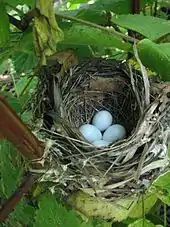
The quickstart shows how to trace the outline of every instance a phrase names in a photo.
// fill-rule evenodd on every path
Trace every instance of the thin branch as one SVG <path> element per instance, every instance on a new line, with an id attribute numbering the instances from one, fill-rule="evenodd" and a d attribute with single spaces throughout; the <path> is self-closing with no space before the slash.
<path id="1" fill-rule="evenodd" d="M 133 0 L 133 14 L 140 14 L 140 0 Z"/>
<path id="2" fill-rule="evenodd" d="M 56 17 L 63 19 L 69 20 L 82 24 L 87 25 L 85 26 L 96 28 L 101 30 L 112 34 L 125 40 L 132 42 L 134 42 L 134 38 L 133 38 L 129 36 L 116 31 L 112 29 L 109 29 L 105 27 L 87 21 L 74 17 L 63 15 L 56 13 Z M 18 21 L 14 21 L 11 17 L 12 22 L 11 20 L 12 25 L 13 24 L 21 30 L 24 31 L 22 30 L 26 29 L 33 18 L 35 14 L 35 9 L 34 9 L 25 14 L 25 16 L 20 22 L 20 24 Z M 135 41 L 138 42 L 138 40 Z"/>
<path id="3" fill-rule="evenodd" d="M 125 40 L 132 42 L 134 42 L 134 38 L 131 37 L 116 31 L 112 29 L 112 30 L 105 27 L 101 26 L 97 24 L 92 23 L 87 21 L 85 21 L 81 19 L 69 16 L 67 16 L 56 13 L 56 15 L 55 13 L 56 17 L 64 19 L 73 21 L 78 23 L 83 24 L 89 27 L 100 29 L 102 31 L 104 31 L 112 34 Z M 138 40 L 135 41 L 138 42 Z"/>
<path id="4" fill-rule="evenodd" d="M 157 12 L 158 2 L 159 1 L 155 0 L 154 9 L 154 11 L 153 16 L 156 17 L 157 16 Z"/>
<path id="5" fill-rule="evenodd" d="M 6 220 L 7 219 L 9 215 L 13 210 L 19 202 L 23 195 L 28 191 L 30 187 L 33 183 L 34 182 L 33 179 L 33 175 L 31 174 L 29 174 L 25 180 L 21 185 L 19 189 L 3 204 L 0 210 L 0 220 L 1 222 Z"/>

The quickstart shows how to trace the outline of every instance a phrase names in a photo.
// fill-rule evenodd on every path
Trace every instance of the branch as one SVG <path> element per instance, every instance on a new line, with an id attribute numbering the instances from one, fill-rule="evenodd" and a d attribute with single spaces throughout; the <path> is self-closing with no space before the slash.
<path id="1" fill-rule="evenodd" d="M 96 28 L 106 32 L 111 33 L 114 35 L 119 37 L 125 40 L 132 42 L 134 42 L 134 39 L 131 37 L 121 33 L 114 30 L 109 30 L 108 28 L 101 26 L 97 24 L 92 23 L 81 19 L 69 16 L 63 15 L 56 13 L 56 15 L 55 13 L 56 17 L 63 19 L 69 20 L 82 24 L 87 25 L 85 26 Z M 138 41 L 137 39 L 136 42 Z"/>
<path id="2" fill-rule="evenodd" d="M 63 19 L 69 20 L 82 24 L 87 25 L 85 26 L 96 28 L 101 30 L 107 32 L 114 34 L 114 35 L 131 42 L 134 42 L 134 39 L 131 37 L 121 33 L 113 30 L 109 30 L 108 28 L 101 26 L 97 24 L 92 23 L 78 18 L 64 15 L 59 14 L 55 13 L 56 17 Z M 19 21 L 20 23 L 12 21 L 11 23 L 13 24 L 21 30 L 23 31 L 26 27 L 27 30 L 29 24 L 32 20 L 34 17 L 35 13 L 35 9 L 34 9 L 30 11 L 29 11 L 21 21 Z M 136 41 L 138 41 L 137 39 Z"/>
<path id="3" fill-rule="evenodd" d="M 20 151 L 23 155 L 31 160 L 38 159 L 42 157 L 44 152 L 44 144 L 40 142 L 26 125 L 17 115 L 12 109 L 9 104 L 5 101 L 5 99 L 1 94 L 0 96 L 0 131 L 1 137 L 5 138 L 11 142 L 16 148 L 20 150 Z"/>
<path id="4" fill-rule="evenodd" d="M 33 184 L 34 180 L 33 182 L 33 177 L 30 173 L 25 180 L 21 185 L 19 189 L 3 204 L 0 210 L 0 222 L 5 221 L 16 206 L 24 194 L 28 191 L 30 187 Z"/>
<path id="5" fill-rule="evenodd" d="M 132 13 L 135 14 L 140 14 L 140 0 L 133 0 L 133 8 Z"/>

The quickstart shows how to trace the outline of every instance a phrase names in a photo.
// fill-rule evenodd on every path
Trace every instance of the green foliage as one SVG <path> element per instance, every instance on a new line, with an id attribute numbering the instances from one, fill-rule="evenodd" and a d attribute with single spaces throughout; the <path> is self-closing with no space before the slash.
<path id="1" fill-rule="evenodd" d="M 145 220 L 142 219 L 138 220 L 128 225 L 128 227 L 154 227 L 155 225 L 148 220 Z"/>
<path id="2" fill-rule="evenodd" d="M 9 21 L 5 6 L 4 2 L 1 0 L 0 1 L 0 48 L 4 46 L 9 42 L 10 34 Z"/>
<path id="3" fill-rule="evenodd" d="M 142 198 L 142 196 L 141 196 L 136 205 L 137 206 L 134 206 L 129 215 L 130 218 L 141 218 L 143 215 L 143 208 L 146 215 L 155 204 L 157 200 L 157 196 L 156 196 L 153 194 L 148 193 L 147 195 Z M 144 205 L 144 209 L 143 207 Z"/>
<path id="4" fill-rule="evenodd" d="M 98 11 L 106 10 L 111 11 L 117 14 L 127 14 L 132 12 L 132 1 L 130 0 L 98 0 L 93 4 L 88 7 L 88 10 L 92 10 L 93 12 L 97 10 Z M 141 0 L 140 3 L 142 9 L 146 3 L 151 4 L 155 1 L 153 0 Z M 81 0 L 79 1 L 77 0 L 76 2 L 79 3 L 81 3 Z M 84 11 L 88 12 L 85 10 L 84 10 Z M 70 1 L 72 2 L 74 1 Z M 75 4 L 75 0 L 74 2 Z"/>
<path id="5" fill-rule="evenodd" d="M 61 12 L 65 15 L 71 15 L 94 23 L 101 24 L 105 23 L 106 21 L 104 14 L 107 11 L 111 11 L 117 14 L 127 14 L 132 12 L 132 1 L 130 0 L 96 0 L 94 4 L 90 4 L 86 7 L 85 8 L 81 8 L 74 10 L 68 12 L 68 11 Z M 73 6 L 77 7 L 78 4 L 86 3 L 87 1 L 78 0 L 74 1 L 71 0 L 70 3 L 72 3 L 70 9 L 71 9 L 75 8 Z M 151 4 L 155 1 L 153 0 L 140 0 L 141 10 L 145 5 L 146 3 Z"/>
<path id="6" fill-rule="evenodd" d="M 151 190 L 156 196 L 166 204 L 169 206 L 170 206 L 170 183 L 169 185 L 170 179 L 170 173 L 168 170 L 168 172 L 160 176 L 153 184 Z"/>
<path id="7" fill-rule="evenodd" d="M 84 25 L 77 24 L 73 24 L 71 27 L 69 22 L 69 28 L 65 28 L 63 29 L 65 38 L 64 41 L 64 43 L 69 44 L 74 44 L 98 46 L 104 47 L 103 46 L 107 47 L 109 46 L 113 46 L 120 49 L 125 50 L 130 50 L 131 46 L 131 45 L 127 43 L 123 43 L 121 38 L 120 37 L 116 37 L 112 31 L 113 30 L 103 31 L 99 29 Z"/>
<path id="8" fill-rule="evenodd" d="M 45 195 L 40 199 L 39 204 L 39 208 L 37 211 L 35 219 L 34 227 L 57 227 L 55 226 L 62 227 L 67 227 L 71 226 L 78 227 L 83 227 L 87 226 L 88 227 L 92 227 L 91 225 L 82 221 L 72 210 L 68 211 L 65 207 L 58 203 L 55 197 L 51 195 Z"/>
<path id="9" fill-rule="evenodd" d="M 170 22 L 163 19 L 150 16 L 138 15 L 137 14 L 135 15 L 127 14 L 129 15 L 118 15 L 113 17 L 112 20 L 112 21 L 118 25 L 127 29 L 130 29 L 139 33 L 143 35 L 147 38 L 151 40 L 156 40 L 163 36 L 170 33 Z"/>
<path id="10" fill-rule="evenodd" d="M 37 62 L 37 59 L 35 55 L 34 47 L 33 42 L 33 38 L 32 31 L 26 31 L 26 32 L 21 35 L 22 34 L 13 34 L 11 38 L 11 43 L 6 47 L 2 49 L 0 56 L 0 64 L 4 62 L 4 61 L 12 56 L 13 63 L 15 67 L 15 69 L 17 73 L 28 72 L 32 71 L 32 69 L 36 66 Z"/>
<path id="11" fill-rule="evenodd" d="M 18 43 L 18 45 L 12 56 L 12 59 L 14 63 L 15 69 L 18 72 L 16 73 L 29 72 L 31 71 L 33 67 L 35 67 L 37 63 L 37 59 L 35 55 L 33 41 L 33 36 L 32 31 L 27 31 L 29 32 L 25 32 L 22 37 Z"/>
<path id="12" fill-rule="evenodd" d="M 19 100 L 19 98 L 18 100 L 15 96 L 14 98 L 13 95 L 9 92 L 1 92 L 1 93 L 5 98 L 8 103 L 16 113 L 19 113 L 21 109 L 21 104 Z"/>
<path id="13" fill-rule="evenodd" d="M 29 224 L 30 225 L 33 221 L 33 219 L 35 215 L 35 208 L 32 206 L 27 204 L 27 203 L 24 197 L 23 199 L 20 200 L 20 201 L 17 205 L 14 210 L 10 215 L 7 221 L 6 220 L 6 224 L 9 224 L 11 226 L 20 226 L 18 225 L 24 226 Z"/>
<path id="14" fill-rule="evenodd" d="M 139 52 L 139 56 L 143 64 L 148 67 L 152 70 L 160 74 L 162 79 L 165 80 L 170 80 L 169 71 L 170 73 L 170 43 L 156 44 L 153 42 L 147 39 L 144 39 L 138 43 L 137 47 Z"/>
<path id="15" fill-rule="evenodd" d="M 0 147 L 0 172 L 1 176 L 0 183 L 0 190 L 2 193 L 1 197 L 6 198 L 7 198 L 13 194 L 17 187 L 21 177 L 22 171 L 22 166 L 20 166 L 20 157 L 17 153 L 16 149 L 13 148 L 8 142 L 4 141 L 5 142 L 1 142 Z"/>
<path id="16" fill-rule="evenodd" d="M 132 39 L 127 38 L 127 30 L 132 30 L 142 35 L 137 45 L 139 56 L 143 64 L 153 71 L 159 74 L 163 80 L 170 80 L 170 47 L 169 36 L 170 26 L 169 21 L 155 17 L 149 16 L 150 8 L 145 9 L 147 16 L 141 15 L 131 15 L 132 9 L 132 0 L 97 0 L 92 4 L 85 8 L 78 7 L 82 4 L 86 4 L 89 0 L 68 0 L 70 3 L 70 10 L 56 9 L 56 13 L 60 12 L 60 19 L 57 18 L 57 22 L 64 33 L 64 40 L 57 44 L 57 50 L 64 50 L 68 48 L 76 49 L 79 58 L 89 57 L 93 56 L 102 57 L 107 55 L 108 58 L 125 60 L 129 52 L 133 55 L 132 47 L 133 43 Z M 15 32 L 18 30 L 12 26 L 10 27 L 8 16 L 6 11 L 5 4 L 16 7 L 20 4 L 26 4 L 31 7 L 35 7 L 35 0 L 0 0 L 0 74 L 5 72 L 7 65 L 7 59 L 11 59 L 13 63 L 15 71 L 14 75 L 15 87 L 10 89 L 10 92 L 3 91 L 2 93 L 5 97 L 10 105 L 16 113 L 20 114 L 21 110 L 27 105 L 32 94 L 29 90 L 34 90 L 37 82 L 35 78 L 30 82 L 30 77 L 37 65 L 37 58 L 35 54 L 33 40 L 32 23 L 27 31 L 23 32 Z M 30 200 L 27 196 L 22 199 L 10 215 L 8 220 L 4 224 L 5 227 L 11 226 L 58 227 L 68 227 L 72 226 L 77 227 L 111 227 L 111 222 L 98 221 L 87 222 L 86 219 L 81 219 L 74 211 L 69 210 L 56 200 L 55 195 L 46 194 L 36 198 L 33 206 L 29 204 Z M 118 221 L 122 221 L 121 223 L 113 223 L 115 227 L 121 226 L 136 227 L 152 227 L 158 223 L 163 223 L 163 221 L 155 220 L 151 219 L 149 214 L 156 215 L 156 211 L 151 209 L 155 204 L 158 199 L 170 206 L 170 173 L 168 172 L 155 181 L 151 189 L 151 194 L 147 194 L 143 202 L 141 197 L 138 202 L 133 208 L 129 208 L 130 213 L 128 219 L 124 220 L 128 214 L 128 209 L 118 209 L 117 203 L 110 213 L 112 218 L 115 211 Z M 13 148 L 4 140 L 0 145 L 0 195 L 2 202 L 11 196 L 18 187 L 21 182 L 21 177 L 25 171 L 24 163 L 17 151 Z M 117 15 L 112 17 L 112 21 L 116 26 L 110 30 L 102 29 L 94 25 L 97 24 L 104 25 L 108 23 L 107 12 L 111 11 Z M 21 117 L 27 124 L 30 120 L 31 116 L 31 112 L 24 112 Z M 144 9 L 145 4 L 152 5 L 155 0 L 140 0 L 141 10 Z M 69 20 L 63 20 L 63 15 L 74 16 Z M 143 211 L 152 222 L 148 220 L 143 220 Z M 81 200 L 82 206 L 86 206 L 88 200 Z M 90 203 L 89 213 L 92 213 L 93 203 Z M 98 206 L 98 211 L 103 214 L 103 207 Z M 94 22 L 94 24 L 87 24 L 86 21 Z M 124 207 L 125 200 L 119 207 Z M 25 76 L 20 76 L 21 73 L 25 73 Z M 83 21 L 76 21 L 76 19 L 82 19 Z M 94 198 L 88 199 L 91 202 Z M 158 8 L 162 6 L 162 1 Z M 105 210 L 109 211 L 108 206 Z M 35 206 L 38 202 L 38 208 Z M 160 43 L 163 41 L 167 43 Z"/>

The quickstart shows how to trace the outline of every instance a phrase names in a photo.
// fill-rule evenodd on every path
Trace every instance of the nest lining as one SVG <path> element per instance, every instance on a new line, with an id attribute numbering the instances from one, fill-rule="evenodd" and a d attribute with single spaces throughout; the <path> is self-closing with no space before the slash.
<path id="1" fill-rule="evenodd" d="M 132 71 L 127 65 L 116 61 L 112 61 L 101 59 L 96 59 L 87 61 L 75 68 L 72 72 L 67 74 L 58 81 L 57 94 L 63 99 L 57 99 L 57 104 L 55 98 L 44 112 L 48 112 L 54 104 L 58 105 L 58 109 L 53 126 L 50 130 L 43 127 L 39 129 L 39 137 L 43 140 L 51 139 L 52 143 L 46 159 L 50 164 L 50 168 L 43 177 L 42 180 L 55 181 L 63 192 L 67 194 L 73 191 L 80 189 L 91 195 L 111 200 L 118 197 L 123 198 L 139 193 L 143 190 L 143 186 L 147 187 L 158 176 L 160 172 L 168 164 L 167 155 L 167 149 L 169 133 L 169 129 L 168 120 L 170 111 L 169 100 L 166 94 L 162 93 L 160 95 L 152 97 L 153 101 L 147 108 L 145 104 L 145 92 L 143 84 L 143 79 L 139 72 Z M 114 117 L 114 123 L 119 123 L 125 126 L 128 134 L 127 138 L 112 145 L 106 148 L 98 149 L 83 140 L 77 129 L 80 125 L 91 122 L 92 117 L 96 111 L 101 109 L 105 109 L 111 112 Z M 42 83 L 41 88 L 42 100 L 50 100 L 51 92 L 49 96 L 47 86 Z M 44 93 L 48 96 L 44 98 Z"/>

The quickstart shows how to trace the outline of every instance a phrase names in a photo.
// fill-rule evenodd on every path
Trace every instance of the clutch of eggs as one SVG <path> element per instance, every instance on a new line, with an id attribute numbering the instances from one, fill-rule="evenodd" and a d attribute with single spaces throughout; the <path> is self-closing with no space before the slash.
<path id="1" fill-rule="evenodd" d="M 88 142 L 93 144 L 95 147 L 100 148 L 109 146 L 109 144 L 113 143 L 119 140 L 124 139 L 126 135 L 126 131 L 124 127 L 122 125 L 118 124 L 113 124 L 112 126 L 113 119 L 112 115 L 107 111 L 105 110 L 103 110 L 96 113 L 92 120 L 92 124 L 85 124 L 81 126 L 80 126 L 79 130 L 83 136 Z M 103 131 L 103 136 L 102 134 Z"/>

